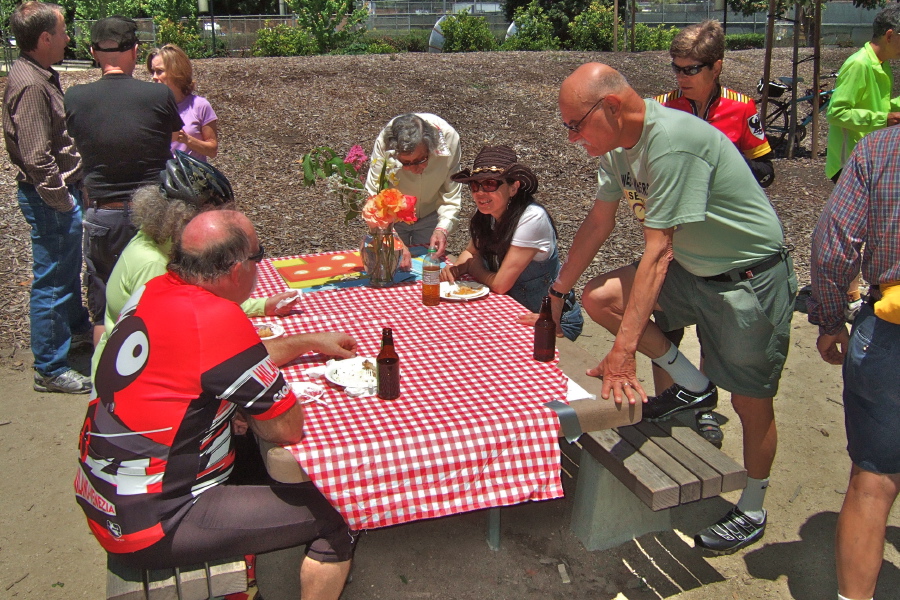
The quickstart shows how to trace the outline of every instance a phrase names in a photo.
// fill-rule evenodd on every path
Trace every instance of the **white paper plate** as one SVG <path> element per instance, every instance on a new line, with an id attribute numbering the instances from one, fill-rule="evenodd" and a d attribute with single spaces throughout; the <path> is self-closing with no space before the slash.
<path id="1" fill-rule="evenodd" d="M 332 362 L 326 367 L 325 378 L 336 385 L 344 387 L 365 388 L 377 385 L 376 359 L 369 357 L 356 357 Z M 371 369 L 365 368 L 364 363 L 371 363 Z"/>
<path id="2" fill-rule="evenodd" d="M 271 331 L 272 335 L 266 336 L 260 335 L 260 339 L 265 340 L 269 340 L 277 338 L 284 335 L 285 331 L 282 325 L 276 323 L 267 322 L 263 323 L 260 323 L 255 326 L 258 334 L 262 328 L 267 328 Z"/>
<path id="3" fill-rule="evenodd" d="M 487 296 L 490 292 L 488 286 L 476 282 L 466 281 L 460 281 L 455 283 L 443 282 L 440 283 L 440 296 L 442 300 L 463 301 L 467 301 L 481 298 Z"/>

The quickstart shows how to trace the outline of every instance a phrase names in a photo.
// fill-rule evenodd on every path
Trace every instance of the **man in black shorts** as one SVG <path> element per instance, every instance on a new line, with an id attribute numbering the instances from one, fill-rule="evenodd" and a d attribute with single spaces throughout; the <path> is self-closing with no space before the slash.
<path id="1" fill-rule="evenodd" d="M 188 224 L 175 248 L 169 272 L 151 280 L 130 299 L 108 339 L 97 368 L 95 393 L 87 412 L 80 439 L 80 463 L 75 482 L 76 497 L 99 544 L 126 564 L 139 568 L 165 568 L 304 545 L 308 548 L 300 567 L 302 598 L 338 599 L 347 576 L 356 540 L 342 517 L 312 484 L 229 485 L 235 458 L 231 436 L 231 416 L 239 410 L 259 437 L 280 444 L 298 443 L 303 438 L 304 411 L 239 306 L 252 292 L 263 251 L 249 219 L 233 210 L 203 212 Z M 342 346 L 355 350 L 355 340 L 346 335 Z"/>
<path id="2" fill-rule="evenodd" d="M 83 159 L 85 193 L 88 206 L 84 214 L 84 255 L 87 268 L 88 306 L 95 329 L 95 343 L 101 332 L 105 310 L 105 286 L 118 256 L 136 232 L 130 222 L 128 204 L 134 191 L 142 185 L 154 184 L 170 156 L 171 135 L 183 126 L 173 94 L 166 86 L 132 79 L 138 53 L 137 25 L 132 19 L 113 15 L 95 22 L 91 29 L 91 53 L 102 69 L 102 79 L 88 84 L 74 86 L 65 93 L 65 108 L 68 129 Z"/>

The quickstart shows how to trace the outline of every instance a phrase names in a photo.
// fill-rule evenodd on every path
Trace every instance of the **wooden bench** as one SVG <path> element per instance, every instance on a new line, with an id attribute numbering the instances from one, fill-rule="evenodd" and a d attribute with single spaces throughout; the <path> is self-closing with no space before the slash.
<path id="1" fill-rule="evenodd" d="M 246 564 L 243 559 L 230 559 L 173 569 L 151 570 L 143 570 L 124 565 L 112 554 L 107 554 L 107 600 L 205 600 L 218 598 L 229 594 L 246 591 L 248 587 Z"/>
<path id="2" fill-rule="evenodd" d="M 610 548 L 647 533 L 672 529 L 672 510 L 677 507 L 715 497 L 722 493 L 743 489 L 746 485 L 747 474 L 744 468 L 705 440 L 687 425 L 674 419 L 663 423 L 642 422 L 635 425 L 582 434 L 577 443 L 581 452 L 566 452 L 567 456 L 578 465 L 577 483 L 572 514 L 572 530 L 589 551 Z"/>

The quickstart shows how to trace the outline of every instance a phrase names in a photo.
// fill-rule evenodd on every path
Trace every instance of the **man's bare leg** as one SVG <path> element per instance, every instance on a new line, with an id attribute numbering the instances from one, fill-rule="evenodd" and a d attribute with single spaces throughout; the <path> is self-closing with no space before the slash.
<path id="1" fill-rule="evenodd" d="M 345 585 L 352 561 L 347 561 L 335 563 L 323 563 L 307 557 L 302 562 L 300 568 L 301 600 L 338 600 Z"/>
<path id="2" fill-rule="evenodd" d="M 853 465 L 848 488 L 838 520 L 835 545 L 837 577 L 839 593 L 847 598 L 858 599 L 873 598 L 883 558 L 886 525 L 891 509 L 900 489 L 900 474 L 887 475 L 870 472 Z"/>
<path id="3" fill-rule="evenodd" d="M 755 398 L 738 394 L 732 394 L 732 404 L 741 421 L 743 436 L 743 452 L 744 464 L 749 476 L 755 479 L 768 479 L 777 449 L 777 433 L 774 415 L 773 398 Z"/>

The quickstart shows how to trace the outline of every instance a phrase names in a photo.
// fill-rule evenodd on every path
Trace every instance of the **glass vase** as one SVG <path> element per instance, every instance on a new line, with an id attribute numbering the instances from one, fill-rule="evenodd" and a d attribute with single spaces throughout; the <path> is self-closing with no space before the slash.
<path id="1" fill-rule="evenodd" d="M 378 288 L 392 285 L 395 273 L 398 269 L 402 253 L 396 248 L 393 224 L 383 228 L 369 228 L 368 232 L 363 239 L 360 252 L 362 261 L 369 278 L 369 286 Z"/>

